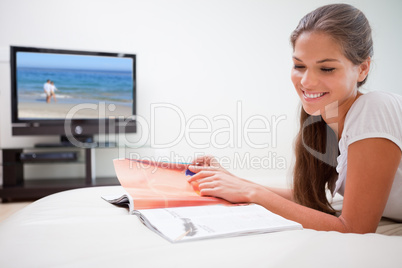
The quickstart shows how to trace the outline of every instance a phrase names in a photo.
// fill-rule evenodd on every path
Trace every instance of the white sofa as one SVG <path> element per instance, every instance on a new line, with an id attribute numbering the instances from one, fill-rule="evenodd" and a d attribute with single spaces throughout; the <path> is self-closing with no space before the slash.
<path id="1" fill-rule="evenodd" d="M 101 199 L 101 195 L 118 194 L 124 190 L 119 186 L 78 189 L 59 193 L 40 199 L 21 210 L 0 224 L 0 267 L 204 267 L 365 267 L 402 267 L 402 237 L 379 234 L 343 234 L 336 232 L 321 232 L 308 229 L 238 237 L 198 241 L 172 244 L 144 226 L 135 215 L 128 215 L 128 209 L 114 206 Z M 390 234 L 401 234 L 401 224 L 383 221 L 378 230 Z"/>

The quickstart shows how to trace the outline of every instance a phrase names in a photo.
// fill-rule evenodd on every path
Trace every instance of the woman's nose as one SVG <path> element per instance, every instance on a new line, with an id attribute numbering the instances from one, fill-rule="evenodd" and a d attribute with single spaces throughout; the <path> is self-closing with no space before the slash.
<path id="1" fill-rule="evenodd" d="M 317 77 L 312 71 L 306 70 L 303 74 L 301 81 L 301 85 L 305 88 L 313 88 L 317 85 L 318 81 L 318 79 Z"/>

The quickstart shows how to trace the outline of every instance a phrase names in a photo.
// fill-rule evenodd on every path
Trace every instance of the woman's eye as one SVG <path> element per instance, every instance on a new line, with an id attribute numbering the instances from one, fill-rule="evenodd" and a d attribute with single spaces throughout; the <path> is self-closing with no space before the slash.
<path id="1" fill-rule="evenodd" d="M 321 68 L 322 71 L 327 72 L 331 72 L 335 70 L 335 68 Z"/>
<path id="2" fill-rule="evenodd" d="M 304 69 L 305 67 L 301 65 L 294 65 L 294 69 Z"/>

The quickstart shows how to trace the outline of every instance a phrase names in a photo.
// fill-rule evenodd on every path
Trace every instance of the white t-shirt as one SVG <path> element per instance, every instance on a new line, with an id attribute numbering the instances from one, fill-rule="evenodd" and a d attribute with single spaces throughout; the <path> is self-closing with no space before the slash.
<path id="1" fill-rule="evenodd" d="M 371 138 L 383 138 L 393 141 L 402 151 L 402 96 L 390 93 L 374 91 L 363 95 L 358 98 L 351 107 L 346 116 L 342 135 L 339 144 L 340 154 L 337 159 L 338 163 L 336 169 L 339 174 L 334 193 L 338 192 L 343 196 L 345 187 L 347 168 L 347 160 L 348 146 L 354 142 L 364 139 Z M 397 170 L 389 197 L 384 211 L 383 216 L 402 222 L 402 160 Z"/>
<path id="2" fill-rule="evenodd" d="M 49 95 L 51 91 L 51 84 L 46 82 L 44 85 L 44 90 L 47 92 L 45 93 Z"/>

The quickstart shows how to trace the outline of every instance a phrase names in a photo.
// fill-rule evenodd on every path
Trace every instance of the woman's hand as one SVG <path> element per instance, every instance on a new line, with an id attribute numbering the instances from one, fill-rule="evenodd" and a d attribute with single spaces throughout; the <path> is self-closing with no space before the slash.
<path id="1" fill-rule="evenodd" d="M 208 156 L 202 156 L 197 158 L 192 162 L 192 166 L 194 170 L 197 170 L 197 172 L 190 169 L 192 172 L 196 173 L 202 170 L 220 171 L 225 173 L 230 174 L 226 169 L 221 166 L 219 162 L 215 157 L 207 155 Z M 198 167 L 193 167 L 196 166 Z"/>
<path id="2" fill-rule="evenodd" d="M 233 175 L 221 166 L 216 159 L 210 156 L 206 156 L 195 160 L 193 163 L 198 165 L 190 165 L 189 170 L 195 173 L 188 181 L 192 184 L 196 191 L 200 193 L 201 196 L 212 196 L 221 198 L 233 203 L 245 203 L 252 202 L 255 192 L 262 186 L 240 178 Z"/>

